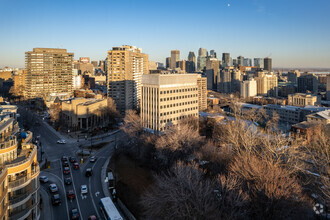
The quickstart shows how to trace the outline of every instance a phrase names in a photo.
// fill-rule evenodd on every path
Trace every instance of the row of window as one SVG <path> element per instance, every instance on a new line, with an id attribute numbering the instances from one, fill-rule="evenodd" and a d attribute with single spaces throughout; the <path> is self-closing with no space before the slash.
<path id="1" fill-rule="evenodd" d="M 165 105 L 160 106 L 160 109 L 162 109 L 180 106 L 194 104 L 199 102 L 196 100 L 193 101 L 184 102 L 180 103 L 177 103 Z"/>
<path id="2" fill-rule="evenodd" d="M 174 90 L 160 91 L 160 94 L 166 94 L 177 93 L 193 91 L 197 91 L 197 88 L 188 88 L 184 89 L 178 89 Z"/>
<path id="3" fill-rule="evenodd" d="M 189 114 L 181 116 L 168 119 L 162 120 L 160 120 L 160 123 L 168 123 L 174 121 L 178 121 L 190 116 L 198 116 L 198 113 L 193 113 L 195 114 Z M 162 130 L 161 128 L 160 130 Z"/>
<path id="4" fill-rule="evenodd" d="M 196 110 L 199 108 L 197 107 L 194 107 L 190 108 L 183 109 L 172 111 L 161 113 L 160 112 L 160 116 L 172 115 L 173 114 L 181 113 L 189 111 Z"/>
<path id="5" fill-rule="evenodd" d="M 188 98 L 197 97 L 197 94 L 191 94 L 193 95 L 178 96 L 164 98 L 160 98 L 161 103 L 163 101 L 177 100 L 179 99 Z"/>

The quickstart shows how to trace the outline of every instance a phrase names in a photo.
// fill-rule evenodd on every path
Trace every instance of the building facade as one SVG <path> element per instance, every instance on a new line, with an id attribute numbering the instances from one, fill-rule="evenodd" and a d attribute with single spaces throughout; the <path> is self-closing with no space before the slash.
<path id="1" fill-rule="evenodd" d="M 294 94 L 289 94 L 288 97 L 288 105 L 297 106 L 303 107 L 307 105 L 311 105 L 314 106 L 317 102 L 317 96 L 309 94 L 303 93 L 296 93 Z"/>
<path id="2" fill-rule="evenodd" d="M 243 80 L 240 84 L 240 94 L 241 98 L 245 98 L 252 97 L 257 95 L 257 83 L 252 77 L 252 79 L 244 81 Z"/>
<path id="3" fill-rule="evenodd" d="M 25 52 L 26 58 L 26 72 L 27 72 L 25 84 L 25 88 L 24 95 L 29 99 L 38 98 L 42 98 L 51 94 L 66 93 L 70 96 L 73 92 L 73 81 L 72 83 L 73 76 L 72 72 L 73 68 L 73 53 L 68 53 L 66 49 L 40 48 L 34 48 L 33 51 Z"/>
<path id="4" fill-rule="evenodd" d="M 191 116 L 198 117 L 198 84 L 197 82 L 198 74 L 171 74 L 167 75 L 153 74 L 149 75 L 143 75 L 142 97 L 141 102 L 141 118 L 143 127 L 156 133 L 165 131 L 169 126 L 177 124 L 178 122 L 186 117 Z"/>
<path id="5" fill-rule="evenodd" d="M 265 58 L 264 59 L 264 70 L 270 72 L 272 71 L 272 59 L 267 57 Z"/>
<path id="6" fill-rule="evenodd" d="M 265 74 L 262 72 L 258 75 L 259 76 L 255 78 L 257 82 L 257 94 L 260 95 L 266 96 L 277 97 L 278 95 L 278 79 L 276 75 L 274 74 Z"/>
<path id="7" fill-rule="evenodd" d="M 205 77 L 201 77 L 199 74 L 197 78 L 198 92 L 198 107 L 199 111 L 203 111 L 203 110 L 207 109 L 207 78 Z"/>
<path id="8" fill-rule="evenodd" d="M 175 69 L 177 66 L 177 62 L 180 61 L 180 51 L 178 50 L 171 50 L 171 58 L 170 65 L 170 69 Z"/>
<path id="9" fill-rule="evenodd" d="M 17 106 L 0 106 L 0 219 L 31 219 L 36 220 L 40 218 L 39 203 L 40 199 L 39 190 L 40 185 L 39 180 L 39 173 L 40 171 L 37 159 L 37 146 L 30 143 L 32 136 L 32 132 L 27 132 L 27 135 L 20 144 L 17 139 L 17 135 L 19 129 L 16 117 Z"/>
<path id="10" fill-rule="evenodd" d="M 126 110 L 139 108 L 140 104 L 141 94 L 141 90 L 142 74 L 149 74 L 148 63 L 148 55 L 142 53 L 142 49 L 131 46 L 124 45 L 121 47 L 113 47 L 112 50 L 108 51 L 107 60 L 108 58 L 108 69 L 107 82 L 108 96 L 112 98 L 115 102 L 117 107 L 121 114 L 124 114 Z"/>
<path id="11" fill-rule="evenodd" d="M 317 94 L 318 90 L 318 81 L 316 76 L 312 74 L 306 74 L 299 76 L 297 80 L 298 86 L 297 91 L 300 93 L 308 93 Z"/>

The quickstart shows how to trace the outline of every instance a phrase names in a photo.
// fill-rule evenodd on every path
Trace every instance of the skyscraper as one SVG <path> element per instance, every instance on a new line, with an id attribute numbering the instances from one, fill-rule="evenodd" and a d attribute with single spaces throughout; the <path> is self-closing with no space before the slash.
<path id="1" fill-rule="evenodd" d="M 25 53 L 26 57 L 26 72 L 27 70 L 25 89 L 25 94 L 28 99 L 37 98 L 44 98 L 50 95 L 62 94 L 66 94 L 69 96 L 73 94 L 73 81 L 72 83 L 73 75 L 73 53 L 68 53 L 66 49 L 38 48 L 34 48 L 33 51 L 29 51 Z"/>
<path id="2" fill-rule="evenodd" d="M 202 71 L 206 66 L 207 54 L 208 56 L 207 51 L 207 49 L 203 48 L 199 48 L 197 62 L 197 69 L 198 71 Z"/>
<path id="3" fill-rule="evenodd" d="M 210 57 L 213 58 L 217 58 L 217 56 L 215 50 L 210 50 Z"/>
<path id="4" fill-rule="evenodd" d="M 180 51 L 178 50 L 171 50 L 171 58 L 170 67 L 171 69 L 175 69 L 177 67 L 177 63 L 180 59 Z"/>
<path id="5" fill-rule="evenodd" d="M 193 51 L 190 51 L 188 56 L 188 60 L 187 64 L 189 67 L 190 68 L 186 68 L 186 71 L 191 73 L 196 71 L 196 57 Z"/>
<path id="6" fill-rule="evenodd" d="M 257 83 L 252 77 L 252 79 L 244 81 L 243 80 L 240 84 L 240 94 L 241 98 L 245 98 L 252 97 L 257 95 Z"/>
<path id="7" fill-rule="evenodd" d="M 220 67 L 219 60 L 215 58 L 208 58 L 206 63 L 206 67 L 207 85 L 209 90 L 217 90 L 217 81 L 219 74 L 220 71 Z"/>
<path id="8" fill-rule="evenodd" d="M 306 74 L 299 77 L 298 77 L 297 81 L 298 85 L 297 92 L 300 93 L 310 93 L 317 94 L 318 90 L 318 82 L 317 77 L 313 74 Z"/>
<path id="9" fill-rule="evenodd" d="M 287 78 L 288 81 L 293 83 L 297 83 L 298 77 L 300 77 L 300 75 L 301 75 L 299 70 L 290 70 L 292 71 L 288 71 Z"/>
<path id="10" fill-rule="evenodd" d="M 237 58 L 237 62 L 239 65 L 243 65 L 244 57 L 242 56 L 238 56 Z"/>
<path id="11" fill-rule="evenodd" d="M 165 65 L 166 68 L 170 68 L 171 57 L 167 57 L 166 60 L 165 64 L 166 66 Z"/>
<path id="12" fill-rule="evenodd" d="M 148 65 L 148 55 L 142 53 L 142 49 L 134 46 L 123 45 L 122 47 L 114 47 L 109 51 L 107 56 L 108 60 L 108 75 L 107 80 L 108 92 L 108 96 L 112 98 L 115 102 L 118 110 L 123 114 L 125 113 L 125 110 L 139 108 L 139 104 L 141 96 L 141 90 L 142 74 L 149 74 Z"/>
<path id="13" fill-rule="evenodd" d="M 264 62 L 262 58 L 254 58 L 254 66 L 260 68 L 264 68 L 264 63 L 262 62 Z"/>
<path id="14" fill-rule="evenodd" d="M 252 66 L 252 60 L 249 58 L 244 58 L 243 62 L 243 66 Z"/>
<path id="15" fill-rule="evenodd" d="M 203 57 L 209 56 L 208 55 L 207 49 L 203 48 L 199 48 L 198 55 L 198 56 Z"/>
<path id="16" fill-rule="evenodd" d="M 264 70 L 265 70 L 269 72 L 273 71 L 272 70 L 272 59 L 267 57 L 265 58 L 264 59 Z"/>
<path id="17" fill-rule="evenodd" d="M 228 53 L 223 53 L 222 56 L 222 65 L 223 67 L 227 67 L 231 65 L 231 61 L 230 54 Z"/>

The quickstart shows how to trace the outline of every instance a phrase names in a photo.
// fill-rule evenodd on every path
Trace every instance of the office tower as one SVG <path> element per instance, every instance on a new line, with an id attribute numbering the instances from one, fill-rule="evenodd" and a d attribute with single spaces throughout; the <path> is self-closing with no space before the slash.
<path id="1" fill-rule="evenodd" d="M 203 71 L 206 66 L 207 54 L 208 56 L 207 51 L 207 49 L 203 48 L 199 48 L 197 62 L 197 70 L 199 71 Z"/>
<path id="2" fill-rule="evenodd" d="M 206 63 L 206 67 L 207 85 L 209 90 L 217 90 L 217 81 L 220 70 L 220 67 L 219 60 L 215 58 L 208 58 Z"/>
<path id="3" fill-rule="evenodd" d="M 198 95 L 198 107 L 199 111 L 203 111 L 203 110 L 207 109 L 207 78 L 205 77 L 201 77 L 201 75 L 198 75 L 197 77 Z"/>
<path id="4" fill-rule="evenodd" d="M 30 143 L 32 140 L 32 131 L 22 132 L 20 136 L 24 138 L 20 141 L 16 140 L 19 132 L 19 126 L 16 119 L 17 115 L 17 107 L 12 105 L 0 105 L 0 147 L 1 145 L 0 155 L 0 219 L 31 219 L 35 220 L 40 218 L 39 204 L 40 200 L 39 189 L 40 185 L 39 180 L 39 172 L 40 174 L 39 164 L 37 158 L 37 146 Z"/>
<path id="5" fill-rule="evenodd" d="M 148 65 L 148 55 L 142 53 L 142 49 L 134 46 L 124 45 L 120 47 L 114 47 L 109 51 L 107 56 L 108 60 L 108 75 L 107 80 L 108 92 L 108 96 L 112 98 L 115 102 L 118 110 L 123 114 L 129 109 L 135 109 L 140 107 L 139 104 L 141 96 L 141 86 L 142 74 L 149 74 Z"/>
<path id="6" fill-rule="evenodd" d="M 222 66 L 225 67 L 229 67 L 231 65 L 231 61 L 230 54 L 228 53 L 223 53 L 222 56 Z"/>
<path id="7" fill-rule="evenodd" d="M 217 56 L 215 50 L 210 50 L 210 57 L 213 58 L 217 58 Z"/>
<path id="8" fill-rule="evenodd" d="M 220 70 L 220 76 L 218 80 L 217 87 L 217 91 L 223 93 L 230 93 L 231 91 L 231 75 L 232 68 L 228 67 L 223 68 L 225 69 Z"/>
<path id="9" fill-rule="evenodd" d="M 87 57 L 80 57 L 78 63 L 76 60 L 74 63 L 74 69 L 77 69 L 78 71 L 78 75 L 85 75 L 94 76 L 94 73 L 95 69 L 94 65 L 89 62 L 89 58 Z"/>
<path id="10" fill-rule="evenodd" d="M 298 93 L 308 93 L 317 94 L 318 90 L 318 82 L 317 77 L 313 74 L 309 74 L 305 75 L 302 75 L 297 79 L 298 87 L 297 89 Z"/>
<path id="11" fill-rule="evenodd" d="M 241 98 L 245 98 L 252 97 L 257 95 L 257 84 L 256 80 L 252 78 L 252 79 L 244 81 L 243 80 L 240 84 L 240 94 Z"/>
<path id="12" fill-rule="evenodd" d="M 186 71 L 191 73 L 196 71 L 196 57 L 194 53 L 195 52 L 190 51 L 188 57 L 188 61 L 190 62 L 186 64 L 189 65 L 189 68 L 186 68 Z"/>
<path id="13" fill-rule="evenodd" d="M 106 70 L 106 61 L 104 60 L 100 60 L 99 63 L 99 67 L 104 73 Z"/>
<path id="14" fill-rule="evenodd" d="M 298 81 L 298 77 L 300 77 L 300 75 L 301 75 L 299 70 L 290 70 L 292 71 L 288 71 L 287 78 L 288 81 L 293 83 L 297 83 Z"/>
<path id="15" fill-rule="evenodd" d="M 165 64 L 166 62 L 166 68 L 170 68 L 171 57 L 167 57 L 166 60 Z"/>
<path id="16" fill-rule="evenodd" d="M 330 101 L 330 74 L 327 75 L 326 91 L 326 95 L 327 101 Z"/>
<path id="17" fill-rule="evenodd" d="M 233 61 L 233 66 L 235 66 L 235 68 L 238 64 L 238 60 L 236 59 L 231 60 Z"/>
<path id="18" fill-rule="evenodd" d="M 171 50 L 171 56 L 170 69 L 175 69 L 177 67 L 177 63 L 180 59 L 180 51 L 178 50 Z"/>
<path id="19" fill-rule="evenodd" d="M 265 74 L 264 72 L 260 72 L 259 74 L 258 72 L 258 77 L 255 78 L 257 82 L 257 95 L 269 96 L 273 97 L 277 97 L 278 95 L 278 77 L 274 74 Z"/>
<path id="20" fill-rule="evenodd" d="M 178 61 L 176 65 L 176 67 L 181 69 L 181 70 L 184 74 L 186 71 L 186 61 L 184 60 L 180 61 Z"/>
<path id="21" fill-rule="evenodd" d="M 264 68 L 264 63 L 262 62 L 264 62 L 262 58 L 254 58 L 254 66 L 260 68 Z"/>
<path id="22" fill-rule="evenodd" d="M 268 57 L 267 57 L 265 58 L 264 59 L 264 70 L 268 71 L 269 72 L 273 71 L 272 70 L 272 59 Z"/>
<path id="23" fill-rule="evenodd" d="M 156 133 L 166 130 L 169 126 L 177 124 L 184 118 L 189 116 L 198 117 L 198 87 L 197 80 L 198 74 L 170 74 L 166 75 L 156 74 L 142 75 L 142 88 L 141 111 L 141 120 L 144 127 L 153 131 Z"/>
<path id="24" fill-rule="evenodd" d="M 243 62 L 243 66 L 252 66 L 252 60 L 249 58 L 244 58 Z"/>
<path id="25" fill-rule="evenodd" d="M 37 48 L 34 48 L 33 51 L 26 52 L 26 72 L 27 70 L 26 81 L 25 94 L 28 99 L 39 98 L 46 97 L 50 95 L 63 94 L 72 95 L 73 91 L 72 84 L 73 86 L 72 79 L 73 59 L 74 53 L 68 53 L 66 49 Z"/>
<path id="26" fill-rule="evenodd" d="M 239 65 L 243 66 L 244 58 L 243 56 L 239 56 L 238 55 L 237 60 L 238 65 Z"/>
<path id="27" fill-rule="evenodd" d="M 240 84 L 243 78 L 242 74 L 241 76 L 241 71 L 237 69 L 233 68 L 232 70 L 231 68 L 231 89 L 230 93 L 233 93 L 240 92 Z"/>

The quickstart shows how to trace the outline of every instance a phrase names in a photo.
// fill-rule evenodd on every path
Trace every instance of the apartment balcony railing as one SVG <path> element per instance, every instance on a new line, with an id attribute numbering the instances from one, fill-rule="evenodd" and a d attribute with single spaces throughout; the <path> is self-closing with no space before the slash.
<path id="1" fill-rule="evenodd" d="M 30 189 L 28 190 L 24 193 L 17 196 L 12 196 L 14 197 L 9 198 L 9 204 L 11 205 L 16 204 L 29 198 L 32 194 L 38 190 L 40 185 L 39 182 L 40 181 L 37 181 L 37 185 L 36 187 L 34 186 Z"/>
<path id="2" fill-rule="evenodd" d="M 20 219 L 24 219 L 28 217 L 31 213 L 33 208 L 35 208 L 38 204 L 39 203 L 36 203 L 28 205 L 25 209 L 17 212 L 13 212 L 9 214 L 9 219 L 17 220 Z"/>
<path id="3" fill-rule="evenodd" d="M 32 177 L 33 179 L 37 173 L 39 173 L 40 170 L 39 165 L 32 167 L 31 170 L 31 174 L 27 175 L 15 180 L 11 181 L 9 181 L 9 184 L 8 184 L 10 188 L 14 188 L 24 184 L 30 181 L 31 181 Z"/>
<path id="4" fill-rule="evenodd" d="M 34 145 L 30 144 L 27 144 L 22 146 L 22 152 L 24 152 L 25 153 L 20 153 L 24 155 L 19 155 L 15 160 L 10 162 L 6 164 L 5 164 L 7 168 L 9 168 L 21 165 L 22 164 L 26 163 L 26 162 L 31 160 L 32 156 L 36 153 L 37 149 L 38 148 Z M 34 146 L 32 148 L 28 148 L 32 146 L 30 145 Z M 17 160 L 17 162 L 14 161 Z"/>
<path id="5" fill-rule="evenodd" d="M 15 136 L 10 136 L 8 140 L 1 143 L 0 144 L 0 149 L 5 149 L 13 146 L 17 144 L 17 142 Z"/>

